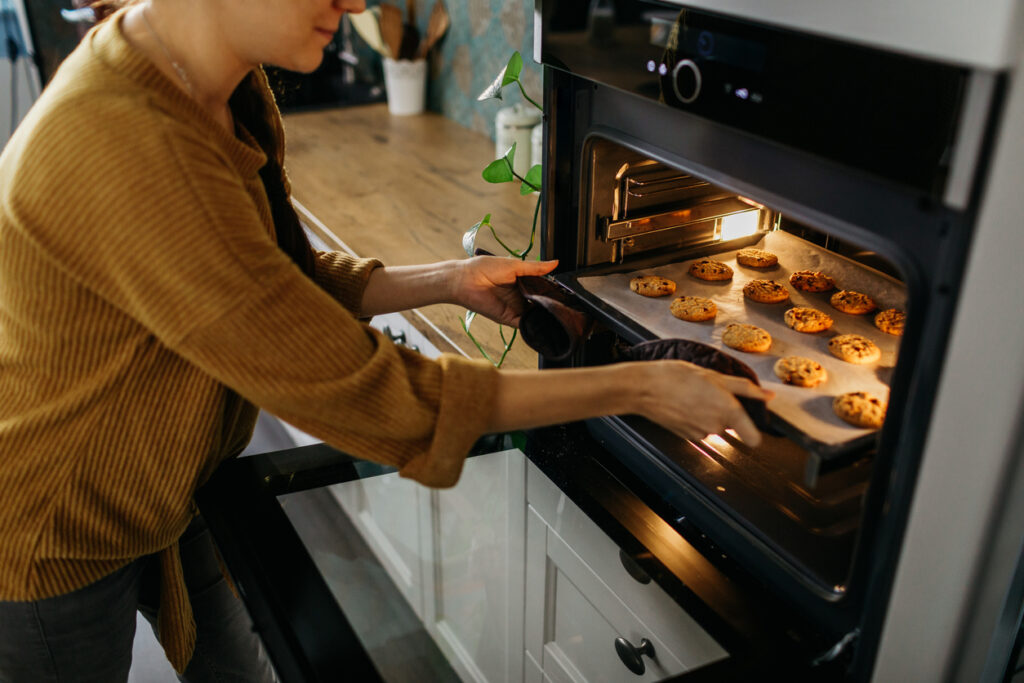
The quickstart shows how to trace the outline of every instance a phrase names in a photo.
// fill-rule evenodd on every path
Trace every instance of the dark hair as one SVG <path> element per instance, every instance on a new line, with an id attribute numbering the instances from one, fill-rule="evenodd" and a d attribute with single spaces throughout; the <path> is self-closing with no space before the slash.
<path id="1" fill-rule="evenodd" d="M 229 99 L 229 105 L 236 122 L 245 127 L 260 144 L 267 157 L 267 162 L 259 171 L 269 203 L 278 245 L 309 278 L 314 278 L 315 261 L 310 244 L 291 202 L 285 185 L 284 172 L 277 154 L 278 138 L 273 122 L 277 115 L 262 95 L 259 77 L 251 72 L 236 89 Z M 88 4 L 95 10 L 98 21 L 102 21 L 116 10 L 136 3 L 141 0 L 97 0 Z"/>
<path id="2" fill-rule="evenodd" d="M 267 157 L 267 162 L 259 171 L 269 202 L 278 245 L 309 278 L 314 278 L 315 261 L 309 241 L 291 202 L 285 185 L 284 172 L 277 154 L 278 138 L 272 122 L 278 113 L 269 110 L 271 106 L 260 92 L 261 88 L 256 73 L 250 73 L 235 90 L 228 103 L 237 123 L 243 125 L 259 142 Z"/>

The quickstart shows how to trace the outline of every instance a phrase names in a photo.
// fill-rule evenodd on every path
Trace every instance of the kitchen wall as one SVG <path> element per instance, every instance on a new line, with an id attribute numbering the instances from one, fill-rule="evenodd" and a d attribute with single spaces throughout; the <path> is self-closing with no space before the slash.
<path id="1" fill-rule="evenodd" d="M 534 100 L 541 102 L 541 68 L 532 59 L 534 31 L 533 23 L 534 5 L 533 0 L 444 0 L 451 19 L 451 26 L 431 58 L 428 92 L 428 107 L 464 125 L 494 138 L 494 117 L 500 107 L 523 101 L 517 87 L 505 88 L 505 101 L 477 102 L 477 97 L 493 80 L 516 49 L 523 55 L 524 65 L 521 77 L 528 92 Z M 424 32 L 434 0 L 417 0 L 416 5 L 417 23 Z M 404 8 L 404 0 L 396 2 Z"/>
<path id="2" fill-rule="evenodd" d="M 34 80 L 35 76 L 34 68 L 28 58 L 20 58 L 12 62 L 5 58 L 0 60 L 0 150 L 4 146 L 14 128 L 28 110 L 35 98 L 38 87 Z"/>

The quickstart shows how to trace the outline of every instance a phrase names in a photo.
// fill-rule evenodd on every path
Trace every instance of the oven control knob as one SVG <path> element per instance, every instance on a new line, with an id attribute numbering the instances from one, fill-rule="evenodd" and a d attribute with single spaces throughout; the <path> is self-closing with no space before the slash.
<path id="1" fill-rule="evenodd" d="M 683 59 L 677 63 L 673 70 L 673 88 L 676 95 L 682 103 L 690 103 L 696 100 L 700 93 L 702 82 L 702 78 L 700 70 L 696 63 L 689 59 Z"/>

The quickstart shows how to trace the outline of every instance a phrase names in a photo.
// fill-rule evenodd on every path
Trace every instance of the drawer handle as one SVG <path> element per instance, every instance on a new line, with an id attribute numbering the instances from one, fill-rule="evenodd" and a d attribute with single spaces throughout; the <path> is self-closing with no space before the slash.
<path id="1" fill-rule="evenodd" d="M 396 333 L 391 330 L 390 326 L 385 326 L 382 331 L 384 335 L 397 345 L 407 345 L 407 339 L 406 334 L 403 330 Z"/>
<path id="2" fill-rule="evenodd" d="M 639 676 L 644 674 L 646 669 L 642 656 L 654 657 L 654 647 L 650 640 L 645 638 L 641 639 L 639 648 L 635 646 L 626 639 L 622 637 L 617 637 L 614 642 L 616 652 L 623 664 L 633 673 Z"/>
<path id="3" fill-rule="evenodd" d="M 631 556 L 627 554 L 624 550 L 619 549 L 619 558 L 622 565 L 625 570 L 633 579 L 642 584 L 647 584 L 651 582 L 651 578 Z"/>

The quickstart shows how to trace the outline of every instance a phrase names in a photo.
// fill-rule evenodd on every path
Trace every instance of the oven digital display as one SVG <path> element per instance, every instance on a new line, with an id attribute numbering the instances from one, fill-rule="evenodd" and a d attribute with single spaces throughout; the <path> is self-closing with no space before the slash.
<path id="1" fill-rule="evenodd" d="M 759 25 L 721 15 L 645 0 L 616 0 L 613 13 L 598 22 L 583 0 L 545 0 L 540 52 L 544 64 L 729 126 L 863 170 L 935 196 L 942 196 L 968 73 L 965 69 L 792 31 Z"/>

